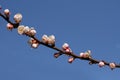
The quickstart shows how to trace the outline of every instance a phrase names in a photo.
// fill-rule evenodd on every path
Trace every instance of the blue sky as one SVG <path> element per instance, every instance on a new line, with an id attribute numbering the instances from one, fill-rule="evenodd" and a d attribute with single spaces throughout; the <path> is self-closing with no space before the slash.
<path id="1" fill-rule="evenodd" d="M 78 56 L 80 52 L 83 52 L 89 49 L 92 51 L 92 57 L 99 60 L 105 60 L 108 62 L 113 62 L 120 63 L 119 58 L 120 60 L 120 23 L 119 25 L 120 19 L 120 9 L 119 11 L 120 5 L 119 6 L 120 2 L 119 0 L 35 0 L 37 1 L 32 0 L 28 1 L 20 0 L 16 1 L 4 0 L 0 0 L 0 6 L 1 4 L 3 9 L 4 9 L 8 8 L 11 12 L 11 20 L 13 20 L 13 18 L 14 14 L 18 13 L 22 13 L 23 17 L 21 24 L 33 27 L 37 30 L 37 34 L 36 37 L 41 40 L 41 36 L 44 34 L 50 35 L 53 34 L 56 36 L 56 46 L 60 48 L 65 42 L 69 43 L 74 53 L 76 53 Z M 53 55 L 56 51 L 53 50 L 40 45 L 38 49 L 32 49 L 26 42 L 30 39 L 27 37 L 18 35 L 17 30 L 14 30 L 11 32 L 6 29 L 6 24 L 7 24 L 1 17 L 0 19 L 0 34 L 1 38 L 0 43 L 0 80 L 74 80 L 78 80 L 82 79 L 87 80 L 93 80 L 91 79 L 98 80 L 119 80 L 120 76 L 119 77 L 120 69 L 118 68 L 111 71 L 108 66 L 101 68 L 98 67 L 98 65 L 89 65 L 87 61 L 76 60 L 71 64 L 67 63 L 68 56 L 62 56 L 57 59 L 54 58 Z"/>

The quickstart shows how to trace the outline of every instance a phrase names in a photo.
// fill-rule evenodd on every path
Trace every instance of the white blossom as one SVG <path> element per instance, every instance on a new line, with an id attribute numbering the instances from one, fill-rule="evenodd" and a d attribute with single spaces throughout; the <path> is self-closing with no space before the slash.
<path id="1" fill-rule="evenodd" d="M 89 50 L 84 53 L 84 58 L 90 58 L 91 56 L 91 51 Z"/>
<path id="2" fill-rule="evenodd" d="M 42 41 L 47 44 L 48 44 L 49 39 L 47 35 L 43 35 L 42 37 Z"/>
<path id="3" fill-rule="evenodd" d="M 30 35 L 33 36 L 36 34 L 36 30 L 33 28 L 31 28 L 30 31 Z"/>
<path id="4" fill-rule="evenodd" d="M 23 31 L 24 33 L 28 33 L 30 30 L 31 29 L 27 26 L 25 27 L 24 27 Z"/>
<path id="5" fill-rule="evenodd" d="M 24 30 L 25 26 L 24 25 L 20 25 L 19 27 L 18 25 L 18 32 L 20 35 L 24 34 Z"/>
<path id="6" fill-rule="evenodd" d="M 14 15 L 14 19 L 16 23 L 20 23 L 22 19 L 22 14 L 18 13 Z"/>
<path id="7" fill-rule="evenodd" d="M 49 37 L 50 39 L 55 40 L 55 36 L 54 35 L 50 35 Z"/>
<path id="8" fill-rule="evenodd" d="M 56 36 L 52 35 L 48 37 L 48 44 L 54 45 L 55 43 L 55 37 Z"/>

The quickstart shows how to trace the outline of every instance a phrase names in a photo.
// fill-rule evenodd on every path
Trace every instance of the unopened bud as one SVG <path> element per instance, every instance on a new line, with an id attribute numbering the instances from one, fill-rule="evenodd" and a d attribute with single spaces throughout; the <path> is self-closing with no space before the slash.
<path id="1" fill-rule="evenodd" d="M 74 57 L 70 57 L 68 60 L 69 63 L 72 63 L 73 62 L 75 58 Z"/>
<path id="2" fill-rule="evenodd" d="M 36 48 L 40 45 L 38 43 L 34 43 L 30 46 L 32 46 L 32 48 Z"/>
<path id="3" fill-rule="evenodd" d="M 9 17 L 10 13 L 9 9 L 5 9 L 4 12 L 4 14 L 7 16 L 5 17 Z"/>
<path id="4" fill-rule="evenodd" d="M 80 53 L 80 57 L 83 58 L 84 58 L 84 53 Z"/>
<path id="5" fill-rule="evenodd" d="M 98 64 L 99 67 L 101 67 L 105 66 L 105 63 L 102 61 L 101 60 Z"/>
<path id="6" fill-rule="evenodd" d="M 42 42 L 43 42 L 47 44 L 48 44 L 49 39 L 47 35 L 43 35 L 42 38 Z"/>
<path id="7" fill-rule="evenodd" d="M 48 37 L 48 44 L 53 45 L 51 46 L 55 46 L 55 37 L 56 36 L 52 35 Z"/>
<path id="8" fill-rule="evenodd" d="M 59 53 L 54 53 L 54 57 L 57 58 L 61 55 L 62 55 L 62 54 L 58 52 Z"/>
<path id="9" fill-rule="evenodd" d="M 64 43 L 62 47 L 64 50 L 68 49 L 69 48 L 69 44 L 68 43 Z"/>
<path id="10" fill-rule="evenodd" d="M 35 29 L 31 29 L 30 31 L 30 35 L 33 36 L 35 36 L 36 32 L 36 30 Z"/>
<path id="11" fill-rule="evenodd" d="M 14 15 L 14 19 L 16 23 L 20 23 L 22 19 L 22 14 L 18 13 Z"/>
<path id="12" fill-rule="evenodd" d="M 116 67 L 115 63 L 110 63 L 109 66 L 112 70 Z"/>
<path id="13" fill-rule="evenodd" d="M 11 30 L 15 27 L 11 24 L 9 22 L 7 25 L 7 29 L 10 30 Z"/>

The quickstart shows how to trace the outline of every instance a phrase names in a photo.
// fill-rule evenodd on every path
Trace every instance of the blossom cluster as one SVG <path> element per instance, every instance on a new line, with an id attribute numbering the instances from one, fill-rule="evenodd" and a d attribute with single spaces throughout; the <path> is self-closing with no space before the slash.
<path id="1" fill-rule="evenodd" d="M 22 19 L 22 14 L 18 13 L 14 15 L 14 20 L 16 23 L 20 23 Z M 5 17 L 9 19 L 10 15 L 10 10 L 9 9 L 5 9 L 4 12 Z"/>
<path id="2" fill-rule="evenodd" d="M 112 62 L 113 63 L 109 63 L 109 67 L 113 70 L 115 67 L 116 69 L 116 64 Z M 99 67 L 101 67 L 105 66 L 105 62 L 104 61 L 100 61 L 98 64 Z"/>
<path id="3" fill-rule="evenodd" d="M 24 35 L 24 34 L 28 36 L 35 36 L 36 32 L 36 31 L 32 26 L 31 28 L 27 26 L 21 25 L 19 26 L 18 27 L 18 32 L 20 35 Z"/>
<path id="4" fill-rule="evenodd" d="M 16 13 L 18 14 L 15 14 L 13 18 L 15 22 L 14 24 L 12 22 L 7 23 L 7 29 L 9 30 L 11 30 L 16 27 L 13 25 L 15 24 L 19 24 L 22 20 L 23 17 L 21 13 Z M 6 20 L 9 20 L 10 16 L 10 14 L 11 14 L 9 9 L 5 9 L 3 12 L 4 15 L 3 15 Z M 0 9 L 2 9 L 1 6 Z"/>
<path id="5" fill-rule="evenodd" d="M 68 43 L 64 43 L 62 47 L 63 50 L 68 54 L 72 53 L 72 51 Z"/>
<path id="6" fill-rule="evenodd" d="M 81 58 L 91 58 L 91 51 L 89 50 L 85 52 L 81 52 L 80 55 Z"/>
<path id="7" fill-rule="evenodd" d="M 42 42 L 46 44 L 48 44 L 52 46 L 55 46 L 55 36 L 54 35 L 46 36 L 48 35 L 43 35 L 42 38 Z"/>

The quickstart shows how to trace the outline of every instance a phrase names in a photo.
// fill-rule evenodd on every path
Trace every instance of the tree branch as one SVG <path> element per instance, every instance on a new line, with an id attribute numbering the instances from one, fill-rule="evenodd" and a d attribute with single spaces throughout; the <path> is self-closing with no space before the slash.
<path id="1" fill-rule="evenodd" d="M 47 47 L 55 50 L 59 52 L 53 55 L 56 57 L 56 58 L 63 54 L 67 55 L 71 58 L 67 61 L 70 63 L 71 63 L 76 59 L 84 60 L 89 61 L 89 64 L 98 64 L 100 68 L 101 67 L 102 67 L 106 65 L 108 66 L 113 70 L 115 68 L 120 68 L 120 64 L 115 64 L 114 62 L 112 63 L 107 62 L 103 60 L 99 60 L 95 59 L 92 58 L 89 51 L 84 53 L 83 55 L 82 53 L 79 55 L 77 55 L 71 51 L 69 47 L 65 48 L 65 49 L 61 49 L 55 46 L 55 44 L 53 45 L 46 43 L 41 40 L 38 40 L 35 36 L 30 34 L 31 33 L 25 33 L 24 35 L 28 36 L 34 40 L 35 40 L 35 43 L 40 44 Z M 4 20 L 14 26 L 12 27 L 14 28 L 18 28 L 20 24 L 20 22 L 18 23 L 14 23 L 9 20 L 9 17 L 4 14 L 3 15 L 0 11 L 0 15 Z M 64 46 L 62 47 L 64 48 Z"/>

